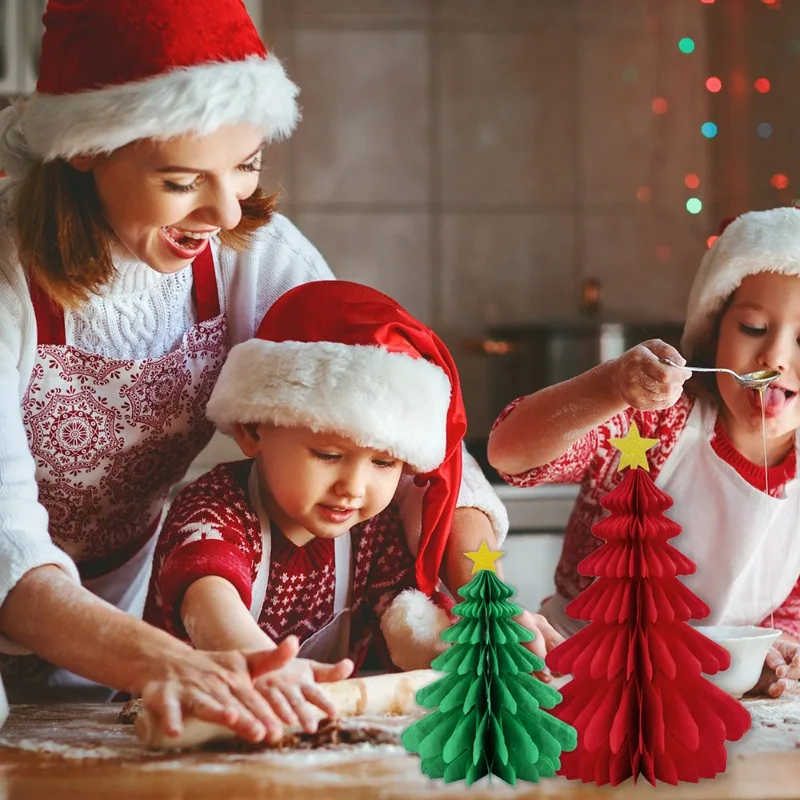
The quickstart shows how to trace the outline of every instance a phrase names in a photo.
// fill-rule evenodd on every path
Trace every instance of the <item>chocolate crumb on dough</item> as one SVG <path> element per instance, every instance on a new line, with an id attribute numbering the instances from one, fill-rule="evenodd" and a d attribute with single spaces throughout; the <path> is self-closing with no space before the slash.
<path id="1" fill-rule="evenodd" d="M 215 751 L 238 752 L 254 752 L 266 750 L 287 750 L 291 749 L 304 750 L 330 746 L 364 744 L 362 743 L 396 745 L 400 744 L 400 733 L 375 726 L 364 725 L 348 726 L 348 720 L 322 720 L 316 733 L 295 732 L 284 735 L 277 745 L 262 743 L 256 744 L 238 740 L 205 744 L 203 749 Z"/>
<path id="2" fill-rule="evenodd" d="M 363 744 L 363 743 L 396 745 L 400 744 L 400 732 L 363 724 L 353 725 L 347 720 L 340 719 L 334 720 L 327 719 L 321 722 L 316 733 L 311 734 L 303 732 L 286 733 L 276 745 L 264 743 L 253 744 L 239 739 L 220 742 L 214 742 L 203 745 L 202 749 L 213 751 L 236 752 L 256 752 L 266 750 L 305 750 L 331 746 Z M 117 718 L 118 723 L 132 725 L 143 709 L 142 699 L 135 699 L 127 702 L 122 706 Z"/>
<path id="3" fill-rule="evenodd" d="M 143 701 L 139 698 L 137 699 L 130 700 L 124 703 L 118 715 L 117 719 L 117 723 L 133 725 L 136 718 L 143 710 Z"/>

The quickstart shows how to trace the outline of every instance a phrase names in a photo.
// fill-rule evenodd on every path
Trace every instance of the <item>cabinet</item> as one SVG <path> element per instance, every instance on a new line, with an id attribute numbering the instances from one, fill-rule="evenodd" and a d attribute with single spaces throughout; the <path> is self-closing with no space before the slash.
<path id="1" fill-rule="evenodd" d="M 533 613 L 538 612 L 543 599 L 554 592 L 554 573 L 561 551 L 563 540 L 563 533 L 557 531 L 549 532 L 521 532 L 511 531 L 500 549 L 507 554 L 500 561 L 504 581 L 516 591 L 515 596 L 510 599 Z"/>
<path id="2" fill-rule="evenodd" d="M 41 19 L 47 0 L 0 0 L 0 31 L 2 35 L 2 45 L 0 49 L 0 95 L 28 94 L 34 90 L 37 78 L 42 30 Z"/>

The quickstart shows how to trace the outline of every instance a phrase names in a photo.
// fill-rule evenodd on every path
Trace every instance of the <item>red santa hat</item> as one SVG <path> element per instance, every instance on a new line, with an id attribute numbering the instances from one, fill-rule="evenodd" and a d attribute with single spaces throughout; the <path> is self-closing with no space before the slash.
<path id="1" fill-rule="evenodd" d="M 141 138 L 165 139 L 189 133 L 205 136 L 225 124 L 253 123 L 271 140 L 289 135 L 298 121 L 297 90 L 274 55 L 267 52 L 241 0 L 49 0 L 43 17 L 44 31 L 37 91 L 26 101 L 17 103 L 0 113 L 0 165 L 12 173 L 21 175 L 34 158 L 42 161 L 110 151 Z"/>
<path id="2" fill-rule="evenodd" d="M 413 468 L 419 485 L 427 485 L 423 501 L 421 537 L 416 558 L 417 591 L 403 592 L 384 615 L 381 625 L 393 662 L 405 670 L 428 666 L 431 659 L 445 648 L 439 636 L 450 623 L 446 599 L 437 592 L 438 577 L 452 523 L 462 472 L 462 442 L 467 426 L 457 370 L 449 352 L 438 336 L 386 295 L 363 285 L 342 281 L 320 281 L 301 285 L 283 295 L 267 312 L 253 339 L 232 347 L 209 401 L 206 414 L 223 432 L 231 433 L 235 423 L 268 423 L 334 432 L 363 446 L 387 451 Z"/>
<path id="3" fill-rule="evenodd" d="M 683 355 L 689 359 L 698 343 L 711 331 L 716 317 L 726 301 L 747 276 L 767 271 L 783 274 L 800 276 L 800 210 L 793 207 L 782 207 L 769 210 L 748 212 L 732 220 L 724 220 L 718 239 L 704 255 L 690 293 L 684 330 L 681 343 Z"/>

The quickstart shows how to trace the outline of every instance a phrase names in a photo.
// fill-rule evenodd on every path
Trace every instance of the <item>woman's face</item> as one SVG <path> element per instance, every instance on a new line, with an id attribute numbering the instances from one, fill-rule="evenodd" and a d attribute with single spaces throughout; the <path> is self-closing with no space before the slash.
<path id="1" fill-rule="evenodd" d="M 71 164 L 80 171 L 92 171 L 106 220 L 126 250 L 159 272 L 172 273 L 185 267 L 209 245 L 208 238 L 223 229 L 228 230 L 236 227 L 241 217 L 240 201 L 250 196 L 257 187 L 261 165 L 262 135 L 255 126 L 248 124 L 222 126 L 215 132 L 203 137 L 187 135 L 164 141 L 147 139 L 139 140 L 110 154 L 72 159 Z"/>
<path id="2" fill-rule="evenodd" d="M 800 278 L 765 271 L 745 278 L 735 293 L 731 304 L 722 317 L 717 352 L 716 366 L 734 370 L 740 374 L 767 369 L 780 371 L 781 375 L 763 394 L 768 438 L 785 437 L 800 426 L 800 291 Z M 754 431 L 761 435 L 761 396 L 757 390 L 743 388 L 728 374 L 719 374 L 717 382 L 728 420 L 742 432 Z"/>

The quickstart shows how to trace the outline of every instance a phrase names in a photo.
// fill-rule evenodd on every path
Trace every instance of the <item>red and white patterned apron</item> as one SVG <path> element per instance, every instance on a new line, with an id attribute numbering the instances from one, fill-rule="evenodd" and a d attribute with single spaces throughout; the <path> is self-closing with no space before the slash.
<path id="1" fill-rule="evenodd" d="M 159 358 L 125 361 L 88 353 L 66 344 L 64 315 L 35 284 L 30 287 L 38 331 L 37 353 L 32 375 L 23 402 L 23 418 L 36 468 L 39 498 L 49 513 L 49 530 L 53 541 L 75 560 L 86 588 L 122 610 L 141 617 L 148 584 L 157 529 L 170 491 L 211 437 L 214 429 L 205 416 L 205 407 L 228 350 L 226 317 L 221 311 L 211 246 L 192 263 L 197 323 L 185 333 L 179 348 Z M 40 687 L 44 676 L 49 687 L 91 686 L 68 672 L 50 669 L 21 670 Z M 11 669 L 10 695 L 17 670 Z M 9 671 L 3 658 L 4 675 Z"/>

